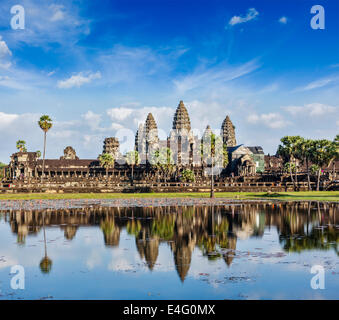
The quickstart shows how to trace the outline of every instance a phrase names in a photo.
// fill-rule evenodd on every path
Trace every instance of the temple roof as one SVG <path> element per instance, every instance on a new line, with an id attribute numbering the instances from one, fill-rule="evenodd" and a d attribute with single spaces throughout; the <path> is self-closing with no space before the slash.
<path id="1" fill-rule="evenodd" d="M 255 146 L 251 147 L 247 146 L 248 149 L 254 154 L 260 154 L 264 155 L 264 152 L 262 147 L 260 146 Z"/>
<path id="2" fill-rule="evenodd" d="M 191 125 L 189 115 L 187 110 L 182 100 L 180 102 L 176 110 L 173 121 L 173 129 L 175 130 L 179 130 L 184 129 L 188 131 L 192 130 L 191 129 Z"/>

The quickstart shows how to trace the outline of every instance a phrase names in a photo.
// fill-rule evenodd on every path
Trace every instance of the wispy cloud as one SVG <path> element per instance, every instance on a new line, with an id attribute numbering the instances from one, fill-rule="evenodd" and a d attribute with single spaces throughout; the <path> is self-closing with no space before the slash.
<path id="1" fill-rule="evenodd" d="M 310 103 L 312 104 L 307 104 L 303 106 L 290 106 L 282 107 L 282 108 L 293 116 L 300 115 L 305 116 L 309 116 L 313 117 L 325 115 L 331 113 L 338 112 L 339 108 L 334 106 L 327 105 L 319 103 Z"/>
<path id="2" fill-rule="evenodd" d="M 314 81 L 310 83 L 305 86 L 297 88 L 295 91 L 307 91 L 323 87 L 335 81 L 337 79 L 335 78 L 325 78 L 321 79 Z"/>
<path id="3" fill-rule="evenodd" d="M 248 123 L 255 124 L 263 125 L 270 128 L 275 129 L 280 129 L 289 125 L 289 121 L 285 120 L 283 116 L 281 114 L 277 113 L 264 113 L 262 114 L 252 113 L 246 119 Z"/>
<path id="4" fill-rule="evenodd" d="M 202 68 L 198 69 L 192 73 L 173 81 L 174 84 L 179 93 L 183 93 L 187 91 L 199 88 L 204 87 L 204 88 L 214 86 L 215 83 L 222 84 L 226 82 L 234 80 L 250 73 L 254 71 L 260 67 L 256 60 L 253 60 L 249 62 L 237 67 L 232 67 L 224 64 L 209 68 L 210 69 Z"/>
<path id="5" fill-rule="evenodd" d="M 52 4 L 48 1 L 21 0 L 20 3 L 25 9 L 25 16 L 27 24 L 25 29 L 18 32 L 14 32 L 8 27 L 9 9 L 14 3 L 9 0 L 4 0 L 1 2 L 0 15 L 0 27 L 4 27 L 3 33 L 9 36 L 12 47 L 22 46 L 22 43 L 44 47 L 49 47 L 49 45 L 57 43 L 61 45 L 72 45 L 78 41 L 82 36 L 87 36 L 90 32 L 90 21 L 80 16 L 80 9 L 76 2 L 63 0 L 58 1 L 58 4 Z"/>
<path id="6" fill-rule="evenodd" d="M 87 75 L 83 75 L 85 74 L 81 72 L 79 74 L 71 76 L 69 79 L 59 81 L 58 84 L 58 88 L 65 89 L 69 89 L 74 87 L 78 87 L 78 88 L 85 84 L 87 84 L 91 82 L 96 79 L 100 79 L 101 78 L 101 74 L 99 71 L 95 73 L 91 73 Z"/>
<path id="7" fill-rule="evenodd" d="M 235 26 L 233 25 L 244 23 L 252 20 L 256 18 L 259 14 L 259 12 L 254 8 L 250 8 L 249 10 L 248 8 L 247 14 L 244 16 L 234 16 L 230 19 L 229 24 L 231 26 Z"/>

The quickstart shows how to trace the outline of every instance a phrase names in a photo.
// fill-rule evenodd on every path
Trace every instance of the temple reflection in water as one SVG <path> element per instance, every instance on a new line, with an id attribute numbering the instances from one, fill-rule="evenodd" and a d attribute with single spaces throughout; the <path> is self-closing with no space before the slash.
<path id="1" fill-rule="evenodd" d="M 276 228 L 282 248 L 285 252 L 317 249 L 328 250 L 332 248 L 338 254 L 339 229 L 338 205 L 327 203 L 269 203 L 247 204 L 207 207 L 155 207 L 121 208 L 97 207 L 74 209 L 35 211 L 24 210 L 0 212 L 0 217 L 10 224 L 12 232 L 17 235 L 18 244 L 25 245 L 26 236 L 37 235 L 44 227 L 48 229 L 57 227 L 63 230 L 65 239 L 71 241 L 76 235 L 78 229 L 87 226 L 97 226 L 102 230 L 104 243 L 108 247 L 119 247 L 120 236 L 122 229 L 126 229 L 127 233 L 135 238 L 136 248 L 141 258 L 146 262 L 149 269 L 153 270 L 158 258 L 160 244 L 167 243 L 173 253 L 175 267 L 183 282 L 189 270 L 194 249 L 198 248 L 208 260 L 223 259 L 229 267 L 237 254 L 237 241 L 251 237 L 262 237 L 266 228 Z M 46 250 L 45 259 L 49 259 Z"/>

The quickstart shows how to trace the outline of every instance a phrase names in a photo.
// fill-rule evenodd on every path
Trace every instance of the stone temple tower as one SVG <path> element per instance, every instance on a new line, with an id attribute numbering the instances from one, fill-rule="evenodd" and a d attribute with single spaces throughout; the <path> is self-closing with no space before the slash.
<path id="1" fill-rule="evenodd" d="M 146 149 L 146 151 L 147 155 L 148 154 L 153 150 L 155 151 L 159 146 L 158 129 L 152 113 L 149 113 L 146 119 L 144 128 L 145 128 Z"/>
<path id="2" fill-rule="evenodd" d="M 104 143 L 103 150 L 103 154 L 110 154 L 112 155 L 114 159 L 118 159 L 120 156 L 119 146 L 119 142 L 117 138 L 113 137 L 108 137 L 110 138 L 105 138 Z"/>
<path id="3" fill-rule="evenodd" d="M 168 145 L 172 151 L 174 158 L 175 163 L 186 165 L 192 163 L 193 159 L 194 138 L 193 134 L 191 130 L 191 124 L 188 112 L 183 102 L 184 101 L 180 101 L 174 116 L 172 129 L 169 136 L 168 141 Z"/>
<path id="4" fill-rule="evenodd" d="M 225 119 L 222 124 L 221 131 L 221 135 L 223 139 L 223 143 L 227 145 L 227 147 L 231 147 L 236 146 L 235 128 L 233 124 L 228 115 L 227 115 Z"/>
<path id="5" fill-rule="evenodd" d="M 146 119 L 145 124 L 140 124 L 137 132 L 135 138 L 135 149 L 139 154 L 142 161 L 147 160 L 152 152 L 159 148 L 159 141 L 157 125 L 152 114 L 153 113 L 149 113 Z"/>
<path id="6" fill-rule="evenodd" d="M 181 131 L 186 130 L 184 131 L 190 132 L 191 130 L 191 125 L 189 115 L 187 110 L 182 100 L 181 100 L 176 110 L 173 121 L 173 130 Z"/>

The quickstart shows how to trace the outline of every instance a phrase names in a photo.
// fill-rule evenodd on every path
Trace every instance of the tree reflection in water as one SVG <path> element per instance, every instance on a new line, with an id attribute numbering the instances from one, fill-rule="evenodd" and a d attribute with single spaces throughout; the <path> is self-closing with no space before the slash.
<path id="1" fill-rule="evenodd" d="M 236 247 L 238 239 L 245 239 L 251 237 L 262 237 L 266 228 L 274 227 L 278 230 L 280 244 L 286 252 L 320 249 L 325 250 L 333 249 L 338 255 L 338 204 L 324 203 L 294 202 L 292 203 L 260 203 L 254 204 L 248 203 L 224 206 L 166 207 L 114 208 L 105 207 L 71 209 L 63 210 L 47 210 L 42 214 L 38 211 L 23 210 L 19 211 L 2 212 L 6 221 L 10 223 L 12 232 L 17 235 L 18 243 L 24 246 L 26 235 L 37 234 L 42 227 L 58 226 L 64 230 L 64 235 L 67 240 L 75 239 L 77 230 L 83 226 L 100 226 L 103 233 L 104 242 L 107 247 L 114 247 L 119 246 L 121 230 L 126 229 L 127 233 L 135 238 L 136 249 L 142 259 L 146 261 L 148 268 L 152 271 L 157 261 L 160 243 L 167 243 L 173 253 L 175 265 L 180 278 L 183 282 L 189 270 L 194 249 L 198 247 L 208 260 L 223 259 L 229 267 L 237 253 Z M 50 272 L 52 263 L 47 254 L 46 236 L 44 231 L 45 257 L 41 260 L 40 267 L 42 272 Z"/>
<path id="2" fill-rule="evenodd" d="M 43 229 L 44 247 L 44 256 L 39 265 L 41 272 L 46 274 L 50 273 L 52 266 L 52 261 L 47 255 L 47 245 L 45 227 L 45 212 L 42 212 Z"/>

